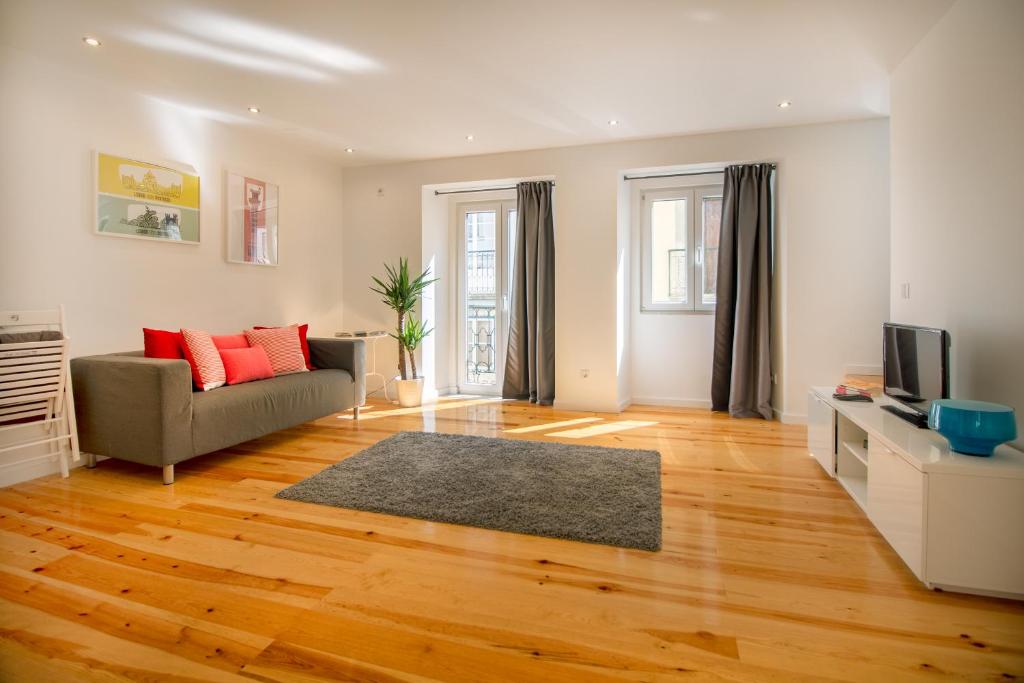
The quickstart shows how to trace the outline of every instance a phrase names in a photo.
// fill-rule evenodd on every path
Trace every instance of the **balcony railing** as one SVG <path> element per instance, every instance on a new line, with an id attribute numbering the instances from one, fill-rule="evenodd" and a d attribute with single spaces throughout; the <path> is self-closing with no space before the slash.
<path id="1" fill-rule="evenodd" d="M 469 383 L 480 385 L 496 385 L 496 311 L 497 285 L 496 254 L 494 249 L 467 251 L 466 256 L 467 291 L 466 332 L 466 353 L 467 379 Z"/>
<path id="2" fill-rule="evenodd" d="M 467 293 L 470 298 L 476 298 L 487 296 L 493 298 L 496 294 L 496 287 L 497 279 L 495 250 L 481 250 L 479 251 L 468 251 L 466 267 L 467 275 Z"/>
<path id="3" fill-rule="evenodd" d="M 467 310 L 466 350 L 467 380 L 473 384 L 492 385 L 496 384 L 496 329 L 495 320 L 496 310 L 493 303 L 477 305 L 471 302 Z"/>

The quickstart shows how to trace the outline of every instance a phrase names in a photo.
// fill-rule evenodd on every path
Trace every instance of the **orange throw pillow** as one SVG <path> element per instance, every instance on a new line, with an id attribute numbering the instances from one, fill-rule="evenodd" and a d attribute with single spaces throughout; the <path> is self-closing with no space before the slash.
<path id="1" fill-rule="evenodd" d="M 263 347 L 253 347 L 221 349 L 220 354 L 225 369 L 227 385 L 232 385 L 262 379 L 272 378 L 274 373 L 266 352 Z"/>
<path id="2" fill-rule="evenodd" d="M 215 335 L 211 337 L 214 344 L 219 351 L 227 349 L 242 349 L 249 348 L 249 344 L 244 334 L 242 332 L 232 335 Z"/>

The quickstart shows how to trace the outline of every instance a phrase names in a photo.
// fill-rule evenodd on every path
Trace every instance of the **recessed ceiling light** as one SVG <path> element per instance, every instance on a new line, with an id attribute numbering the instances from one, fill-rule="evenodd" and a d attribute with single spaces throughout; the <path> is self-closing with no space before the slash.
<path id="1" fill-rule="evenodd" d="M 472 141 L 474 140 L 474 136 L 471 134 L 466 136 L 466 140 L 471 142 Z"/>
<path id="2" fill-rule="evenodd" d="M 260 113 L 260 109 L 259 108 L 254 106 L 250 106 L 247 110 L 251 113 L 256 114 Z"/>
<path id="3" fill-rule="evenodd" d="M 92 47 L 98 47 L 102 44 L 96 37 L 87 36 L 82 39 L 85 44 Z"/>
<path id="4" fill-rule="evenodd" d="M 613 127 L 618 125 L 619 121 L 615 119 L 612 119 L 608 121 L 608 125 Z"/>
<path id="5" fill-rule="evenodd" d="M 792 102 L 788 100 L 782 100 L 784 101 L 779 102 L 777 106 L 781 109 L 786 109 L 791 107 L 792 106 Z"/>
<path id="6" fill-rule="evenodd" d="M 354 148 L 350 147 L 345 148 L 345 150 L 346 153 L 351 154 L 355 152 Z"/>

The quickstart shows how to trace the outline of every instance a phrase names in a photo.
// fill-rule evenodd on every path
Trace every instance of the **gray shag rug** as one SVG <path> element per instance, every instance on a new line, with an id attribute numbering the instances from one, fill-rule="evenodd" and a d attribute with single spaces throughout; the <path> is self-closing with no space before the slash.
<path id="1" fill-rule="evenodd" d="M 420 432 L 402 432 L 382 441 L 276 494 L 278 498 L 477 527 L 653 551 L 661 548 L 661 512 L 660 453 L 652 451 Z"/>

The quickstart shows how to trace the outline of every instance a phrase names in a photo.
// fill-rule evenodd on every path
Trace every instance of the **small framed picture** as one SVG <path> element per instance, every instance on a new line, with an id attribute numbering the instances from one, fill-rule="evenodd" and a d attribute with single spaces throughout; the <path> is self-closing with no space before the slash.
<path id="1" fill-rule="evenodd" d="M 183 170 L 98 152 L 96 152 L 96 178 L 95 232 L 104 235 L 148 239 L 181 244 L 196 244 L 200 243 L 199 198 L 199 175 Z"/>
<path id="2" fill-rule="evenodd" d="M 228 171 L 226 184 L 227 261 L 234 263 L 274 266 L 278 265 L 278 237 L 279 189 L 275 183 Z"/>

